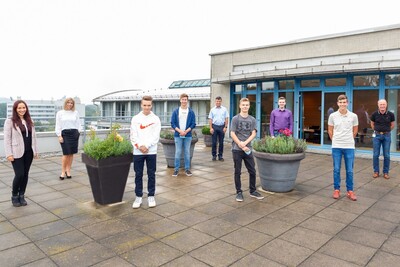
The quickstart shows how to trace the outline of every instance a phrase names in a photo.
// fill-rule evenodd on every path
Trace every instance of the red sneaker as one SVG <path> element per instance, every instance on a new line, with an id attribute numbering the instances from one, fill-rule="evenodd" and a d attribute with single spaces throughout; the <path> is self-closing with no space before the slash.
<path id="1" fill-rule="evenodd" d="M 338 199 L 340 196 L 340 190 L 334 190 L 333 197 L 334 199 Z"/>
<path id="2" fill-rule="evenodd" d="M 357 198 L 354 192 L 352 191 L 347 191 L 347 197 L 352 200 L 355 201 L 357 200 Z"/>

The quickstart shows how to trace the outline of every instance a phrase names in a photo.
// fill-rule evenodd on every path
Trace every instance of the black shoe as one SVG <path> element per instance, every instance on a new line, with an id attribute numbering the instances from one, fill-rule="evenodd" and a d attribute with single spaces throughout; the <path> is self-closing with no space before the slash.
<path id="1" fill-rule="evenodd" d="M 255 191 L 251 193 L 250 192 L 250 196 L 259 200 L 265 199 L 264 198 L 261 194 L 256 191 Z"/>
<path id="2" fill-rule="evenodd" d="M 216 157 L 212 157 L 212 161 L 216 161 Z"/>
<path id="3" fill-rule="evenodd" d="M 19 197 L 19 201 L 21 206 L 26 206 L 27 205 L 27 201 L 25 200 L 24 195 L 20 195 Z"/>
<path id="4" fill-rule="evenodd" d="M 73 176 L 68 176 L 66 171 L 65 174 L 67 179 L 71 179 L 72 177 Z"/>
<path id="5" fill-rule="evenodd" d="M 235 197 L 236 201 L 241 202 L 243 202 L 244 198 L 243 200 L 243 196 L 242 192 L 238 192 L 240 193 L 237 193 L 236 198 Z"/>
<path id="6" fill-rule="evenodd" d="M 223 162 L 225 160 L 221 157 L 220 156 L 219 161 Z"/>
<path id="7" fill-rule="evenodd" d="M 20 207 L 21 205 L 20 201 L 19 196 L 12 196 L 11 199 L 12 203 L 14 207 Z"/>
<path id="8" fill-rule="evenodd" d="M 59 176 L 59 177 L 60 180 L 64 180 L 65 177 L 61 176 Z"/>

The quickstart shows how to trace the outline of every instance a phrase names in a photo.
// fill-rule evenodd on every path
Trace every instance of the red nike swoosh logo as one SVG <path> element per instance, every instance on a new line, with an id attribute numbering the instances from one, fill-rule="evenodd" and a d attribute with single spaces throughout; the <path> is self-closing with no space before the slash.
<path id="1" fill-rule="evenodd" d="M 151 123 L 147 125 L 144 125 L 140 124 L 140 129 L 144 129 L 154 124 L 155 123 Z"/>

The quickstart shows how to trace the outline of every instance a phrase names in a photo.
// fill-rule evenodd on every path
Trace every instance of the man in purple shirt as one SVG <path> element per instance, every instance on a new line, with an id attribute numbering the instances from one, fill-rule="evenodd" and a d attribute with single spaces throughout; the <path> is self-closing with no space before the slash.
<path id="1" fill-rule="evenodd" d="M 275 109 L 271 112 L 270 121 L 270 135 L 274 137 L 275 136 L 279 135 L 279 131 L 282 130 L 289 129 L 292 133 L 293 131 L 293 122 L 291 110 L 285 109 L 286 101 L 285 97 L 279 97 L 278 102 L 278 107 L 280 108 Z"/>

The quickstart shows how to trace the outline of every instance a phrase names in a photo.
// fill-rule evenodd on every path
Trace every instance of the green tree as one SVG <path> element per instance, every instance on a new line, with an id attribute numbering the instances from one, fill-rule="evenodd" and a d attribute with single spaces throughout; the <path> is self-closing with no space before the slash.
<path id="1" fill-rule="evenodd" d="M 0 103 L 0 127 L 3 127 L 4 125 L 5 120 L 7 117 L 7 103 Z"/>

